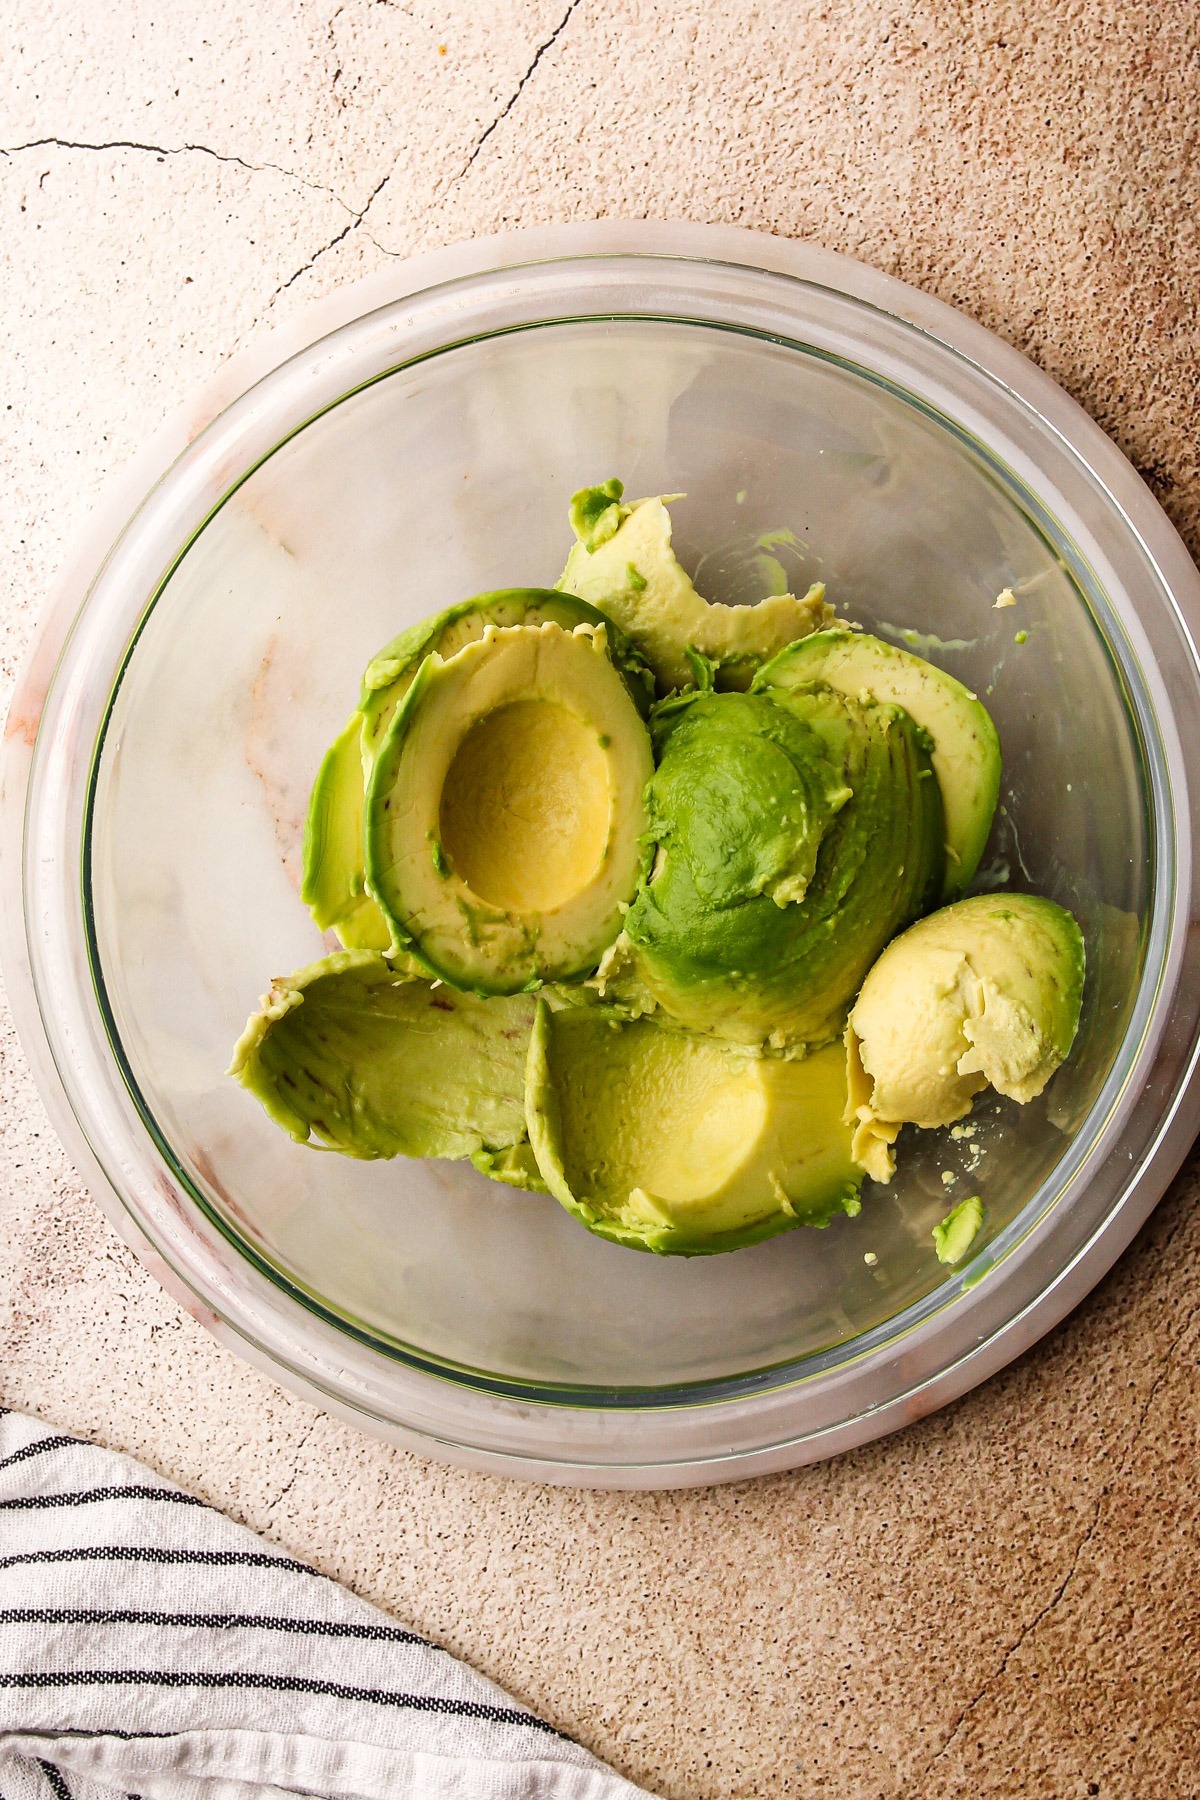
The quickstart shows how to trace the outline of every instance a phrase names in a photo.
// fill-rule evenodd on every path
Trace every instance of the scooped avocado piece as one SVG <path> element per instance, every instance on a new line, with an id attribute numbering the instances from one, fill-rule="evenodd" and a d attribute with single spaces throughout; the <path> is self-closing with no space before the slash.
<path id="1" fill-rule="evenodd" d="M 487 1001 L 404 975 L 388 957 L 368 950 L 334 954 L 274 982 L 235 1047 L 230 1072 L 259 1100 L 273 1120 L 298 1142 L 314 1141 L 354 1157 L 512 1158 L 525 1140 L 524 1074 L 534 1013 L 533 1000 L 523 995 Z"/>
<path id="2" fill-rule="evenodd" d="M 387 923 L 366 890 L 362 844 L 363 778 L 360 743 L 362 718 L 356 711 L 325 755 L 310 797 L 303 843 L 301 896 L 321 931 L 334 927 L 346 948 L 388 949 L 391 941 Z"/>
<path id="3" fill-rule="evenodd" d="M 846 694 L 870 693 L 874 698 L 902 706 L 931 737 L 933 766 L 941 788 L 945 819 L 947 863 L 942 898 L 949 899 L 964 891 L 976 872 L 990 830 L 998 797 L 1001 774 L 1000 743 L 990 715 L 975 695 L 946 671 L 918 656 L 869 635 L 840 630 L 822 630 L 785 650 L 762 675 L 776 685 L 820 680 Z"/>
<path id="4" fill-rule="evenodd" d="M 930 1129 L 947 1125 L 970 1113 L 974 1096 L 988 1084 L 1024 1105 L 1039 1096 L 1072 1047 L 1079 1020 L 1085 962 L 1083 935 L 1070 914 L 1046 898 L 997 892 L 965 899 L 929 915 L 893 941 L 870 970 L 851 1012 L 847 1032 L 849 1102 L 856 1127 L 856 1155 L 881 1181 L 889 1179 L 895 1165 L 890 1146 L 903 1122 Z"/>
<path id="5" fill-rule="evenodd" d="M 801 1225 L 823 1226 L 839 1213 L 857 1214 L 861 1173 L 851 1160 L 851 1133 L 844 1121 L 845 1069 L 838 1045 L 799 1062 L 760 1058 L 647 1020 L 615 1023 L 596 1010 L 555 1011 L 540 999 L 529 1053 L 527 1099 L 529 1141 L 548 1190 L 588 1229 L 619 1244 L 660 1254 L 700 1255 L 740 1248 Z"/>
<path id="6" fill-rule="evenodd" d="M 937 1259 L 945 1264 L 955 1264 L 963 1258 L 982 1226 L 983 1206 L 979 1196 L 973 1196 L 959 1203 L 932 1231 Z"/>
<path id="7" fill-rule="evenodd" d="M 557 586 L 593 604 L 622 627 L 648 662 L 664 691 L 685 688 L 694 679 L 686 652 L 694 649 L 719 667 L 719 686 L 739 688 L 747 687 L 756 666 L 788 644 L 822 627 L 834 618 L 821 585 L 812 586 L 804 596 L 774 595 L 753 605 L 724 606 L 701 598 L 671 548 L 672 523 L 662 498 L 649 498 L 620 507 L 621 483 L 611 480 L 600 489 L 583 490 L 572 499 L 571 521 L 579 536 Z M 605 503 L 589 505 L 589 495 L 599 496 Z M 615 529 L 606 528 L 619 513 Z"/>
<path id="8" fill-rule="evenodd" d="M 411 944 L 425 966 L 455 986 L 485 994 L 510 993 L 591 973 L 620 929 L 623 910 L 634 894 L 645 863 L 643 791 L 653 769 L 648 732 L 607 652 L 607 627 L 583 625 L 570 632 L 550 623 L 487 631 L 446 661 L 435 652 L 426 657 L 396 712 L 373 765 L 366 801 L 364 841 L 368 885 L 398 944 Z"/>
<path id="9" fill-rule="evenodd" d="M 940 889 L 943 867 L 941 800 L 922 735 L 904 711 L 817 685 L 795 692 L 708 693 L 664 705 L 656 726 L 661 758 L 647 797 L 657 851 L 653 871 L 628 913 L 623 938 L 599 971 L 598 983 L 620 999 L 657 1006 L 676 1023 L 745 1044 L 792 1052 L 827 1042 L 842 1031 L 849 1006 L 868 968 L 892 935 L 927 907 Z"/>
<path id="10" fill-rule="evenodd" d="M 653 675 L 625 636 L 593 607 L 573 596 L 546 589 L 512 589 L 485 593 L 465 600 L 408 628 L 370 660 L 364 675 L 359 707 L 324 759 L 311 796 L 304 840 L 302 896 L 322 931 L 333 927 L 346 947 L 389 948 L 387 923 L 365 890 L 365 866 L 362 841 L 363 795 L 374 757 L 399 704 L 425 656 L 434 651 L 446 659 L 482 635 L 489 625 L 504 627 L 553 621 L 572 631 L 578 624 L 606 625 L 609 654 L 626 681 L 635 704 L 644 715 L 654 696 Z"/>

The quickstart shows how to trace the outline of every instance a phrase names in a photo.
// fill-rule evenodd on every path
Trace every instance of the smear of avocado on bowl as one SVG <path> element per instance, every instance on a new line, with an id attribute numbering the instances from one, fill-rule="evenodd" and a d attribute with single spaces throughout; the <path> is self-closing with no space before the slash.
<path id="1" fill-rule="evenodd" d="M 291 1137 L 352 1156 L 467 1159 L 492 1179 L 548 1195 L 595 1235 L 655 1254 L 710 1255 L 861 1211 L 863 1180 L 891 1181 L 900 1129 L 957 1127 L 987 1087 L 1022 1104 L 1040 1095 L 1070 1052 L 1079 1023 L 1084 971 L 1083 937 L 1071 914 L 1040 895 L 970 892 L 997 807 L 1002 756 L 994 724 L 979 698 L 937 665 L 837 618 L 820 585 L 731 607 L 701 597 L 673 550 L 668 496 L 627 503 L 613 478 L 572 496 L 574 543 L 556 589 L 514 588 L 469 598 L 405 631 L 369 662 L 354 712 L 322 762 L 309 804 L 302 899 L 343 947 L 272 986 L 235 1048 L 231 1072 Z M 976 1195 L 938 1228 L 937 1257 L 958 1262 L 982 1224 Z"/>

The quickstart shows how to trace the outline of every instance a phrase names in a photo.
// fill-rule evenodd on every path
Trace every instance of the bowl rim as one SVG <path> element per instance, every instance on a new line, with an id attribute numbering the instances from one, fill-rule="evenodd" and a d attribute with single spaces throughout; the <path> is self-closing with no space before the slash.
<path id="1" fill-rule="evenodd" d="M 756 1445 L 717 1426 L 708 1453 L 690 1443 L 682 1456 L 661 1455 L 667 1424 L 661 1409 L 630 1407 L 624 1417 L 651 1423 L 635 1459 L 602 1432 L 577 1455 L 561 1430 L 530 1454 L 513 1445 L 528 1434 L 530 1404 L 476 1392 L 448 1434 L 444 1407 L 417 1403 L 406 1420 L 381 1419 L 361 1380 L 330 1384 L 321 1352 L 285 1357 L 258 1341 L 234 1295 L 210 1289 L 182 1253 L 186 1238 L 150 1232 L 121 1196 L 119 1177 L 107 1176 L 68 1097 L 33 984 L 36 950 L 26 925 L 21 860 L 40 720 L 71 628 L 123 532 L 189 443 L 279 365 L 364 315 L 454 282 L 578 257 L 672 259 L 779 275 L 859 301 L 917 330 L 1024 404 L 1083 463 L 1157 575 L 1191 654 L 1182 693 L 1200 717 L 1200 669 L 1194 643 L 1200 612 L 1200 578 L 1176 532 L 1129 463 L 1082 410 L 1019 353 L 941 302 L 834 253 L 733 228 L 638 221 L 536 228 L 431 253 L 340 290 L 233 358 L 148 442 L 91 520 L 59 581 L 14 697 L 0 770 L 4 867 L 0 942 L 17 1024 L 53 1122 L 106 1213 L 160 1281 L 218 1336 L 275 1376 L 377 1433 L 470 1465 L 593 1485 L 678 1486 L 795 1465 L 865 1441 L 943 1404 L 1000 1367 L 1058 1321 L 1107 1270 L 1162 1194 L 1194 1133 L 1198 983 L 1183 946 L 1165 977 L 1173 989 L 1169 1016 L 1159 1013 L 1152 1081 L 1161 1092 L 1156 1123 L 1117 1202 L 1088 1241 L 999 1326 L 971 1342 L 929 1378 L 901 1368 L 893 1391 L 868 1405 L 852 1404 L 848 1415 L 812 1431 L 794 1430 L 762 1391 L 715 1403 L 703 1397 L 684 1403 L 691 1410 L 757 1409 L 773 1441 Z M 1173 784 L 1179 876 L 1173 896 L 1176 922 L 1190 910 L 1192 825 L 1200 815 L 1190 783 Z M 969 1309 L 964 1270 L 935 1316 Z M 839 1365 L 845 1375 L 859 1358 L 848 1356 Z M 167 1203 L 178 1212 L 186 1201 L 174 1194 Z"/>

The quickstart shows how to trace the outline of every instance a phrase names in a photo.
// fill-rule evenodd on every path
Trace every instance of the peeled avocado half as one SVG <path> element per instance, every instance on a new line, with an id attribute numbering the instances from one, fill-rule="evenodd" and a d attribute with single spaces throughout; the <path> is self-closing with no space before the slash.
<path id="1" fill-rule="evenodd" d="M 617 933 L 644 870 L 644 790 L 653 768 L 649 737 L 627 686 L 608 656 L 606 627 L 581 624 L 573 632 L 548 622 L 502 629 L 494 626 L 448 659 L 428 654 L 397 708 L 373 763 L 365 804 L 364 841 L 367 882 L 397 944 L 410 947 L 430 973 L 482 995 L 511 993 L 592 973 Z"/>
<path id="2" fill-rule="evenodd" d="M 868 693 L 875 699 L 900 705 L 929 736 L 932 764 L 942 792 L 947 858 L 942 898 L 951 899 L 968 887 L 981 859 L 997 804 L 1001 774 L 1001 754 L 998 736 L 987 709 L 964 685 L 936 665 L 868 634 L 824 629 L 785 650 L 763 675 L 775 685 L 802 685 L 817 679 L 851 696 Z"/>
<path id="3" fill-rule="evenodd" d="M 889 945 L 864 981 L 847 1026 L 849 1109 L 856 1126 L 855 1153 L 877 1179 L 888 1181 L 894 1169 L 893 1143 L 903 1123 L 929 1128 L 951 1124 L 970 1112 L 974 1096 L 987 1085 L 1025 1105 L 1038 1096 L 1069 1053 L 1078 1027 L 1085 971 L 1084 940 L 1074 917 L 1051 901 L 1032 895 L 997 893 L 964 899 L 923 919 Z"/>
<path id="4" fill-rule="evenodd" d="M 362 832 L 363 793 L 376 754 L 398 706 L 426 656 L 435 652 L 447 660 L 489 628 L 555 622 L 570 632 L 579 624 L 606 625 L 609 655 L 623 676 L 635 705 L 644 715 L 654 694 L 653 675 L 623 633 L 593 607 L 574 596 L 547 589 L 521 588 L 483 593 L 456 604 L 408 628 L 373 657 L 364 672 L 359 706 L 324 758 L 311 794 L 304 839 L 301 895 L 321 930 L 334 928 L 345 947 L 389 948 L 391 940 L 386 922 L 366 890 Z"/>
<path id="5" fill-rule="evenodd" d="M 646 1020 L 616 1023 L 599 1010 L 553 1011 L 540 999 L 528 1057 L 527 1114 L 530 1143 L 547 1188 L 589 1230 L 624 1246 L 666 1254 L 711 1254 L 751 1244 L 801 1225 L 823 1226 L 839 1213 L 857 1214 L 862 1171 L 852 1161 L 850 1128 L 845 1122 L 845 1063 L 837 1044 L 801 1062 L 755 1057 L 716 1042 Z"/>
<path id="6" fill-rule="evenodd" d="M 596 977 L 602 993 L 636 1006 L 657 1007 L 670 1022 L 749 1046 L 797 1053 L 840 1036 L 848 1008 L 869 967 L 889 939 L 937 899 L 944 869 L 942 805 L 924 736 L 901 708 L 845 695 L 819 682 L 800 690 L 773 686 L 768 664 L 748 694 L 704 692 L 664 703 L 654 723 L 658 766 L 646 794 L 655 865 L 625 918 L 625 931 Z"/>
<path id="7" fill-rule="evenodd" d="M 574 495 L 570 518 L 578 537 L 557 586 L 594 605 L 623 629 L 651 667 L 663 691 L 685 689 L 695 680 L 687 651 L 696 651 L 715 665 L 721 687 L 746 688 L 757 666 L 783 647 L 833 621 L 821 584 L 813 585 L 804 596 L 772 595 L 753 605 L 726 606 L 700 597 L 671 548 L 672 524 L 662 497 L 621 504 L 622 483 L 614 480 Z"/>

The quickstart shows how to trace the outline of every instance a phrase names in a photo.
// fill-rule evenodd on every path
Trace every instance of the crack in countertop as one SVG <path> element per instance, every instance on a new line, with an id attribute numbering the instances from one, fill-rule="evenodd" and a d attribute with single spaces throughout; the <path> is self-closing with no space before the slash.
<path id="1" fill-rule="evenodd" d="M 345 226 L 314 252 L 310 257 L 273 291 L 266 303 L 266 311 L 278 297 L 306 273 L 325 255 L 361 226 L 368 210 L 379 193 L 391 178 L 390 168 L 372 191 L 361 209 L 353 214 Z M 367 238 L 383 255 L 394 256 L 400 253 L 388 250 L 368 231 Z"/>
<path id="2" fill-rule="evenodd" d="M 312 191 L 325 195 L 351 215 L 355 215 L 355 210 L 337 191 L 325 184 L 313 181 L 294 170 L 273 162 L 254 163 L 236 154 L 220 152 L 208 146 L 196 143 L 168 146 L 120 138 L 104 141 L 71 140 L 55 136 L 44 136 L 14 145 L 0 147 L 0 156 L 11 158 L 21 154 L 43 148 L 90 152 L 105 152 L 128 150 L 154 155 L 161 158 L 195 154 L 203 155 L 219 163 L 239 167 L 249 173 L 277 173 Z"/>
<path id="3" fill-rule="evenodd" d="M 567 8 L 558 25 L 537 49 L 529 65 L 506 103 L 478 138 L 462 168 L 450 184 L 451 188 L 464 178 L 488 139 L 513 109 L 525 87 L 535 72 L 543 57 L 556 43 L 582 0 L 570 0 Z"/>
<path id="4" fill-rule="evenodd" d="M 269 296 L 263 310 L 269 310 L 275 301 L 318 262 L 364 224 L 367 214 L 396 171 L 395 160 L 370 192 L 361 208 L 355 209 L 335 189 L 313 181 L 281 165 L 271 162 L 257 164 L 235 154 L 220 153 L 208 146 L 191 143 L 179 146 L 165 146 L 121 138 L 100 142 L 73 140 L 52 136 L 45 136 L 12 146 L 0 146 L 0 156 L 10 157 L 43 148 L 90 152 L 130 150 L 162 157 L 196 154 L 255 173 L 275 172 L 331 199 L 350 215 L 345 225 L 309 255 Z M 571 0 L 554 30 L 539 44 L 514 90 L 476 140 L 461 168 L 443 191 L 443 198 L 467 175 L 488 139 L 513 110 L 542 60 L 563 33 L 582 0 Z M 368 231 L 365 236 L 380 253 L 393 258 L 402 253 L 390 250 Z M 343 7 L 339 7 L 329 22 L 329 33 Z"/>
<path id="5" fill-rule="evenodd" d="M 254 163 L 236 154 L 219 152 L 208 146 L 192 143 L 175 146 L 167 146 L 126 139 L 115 139 L 101 142 L 70 140 L 55 136 L 45 136 L 14 145 L 0 147 L 0 157 L 11 158 L 27 152 L 45 148 L 96 153 L 129 150 L 162 158 L 198 154 L 223 164 L 238 167 L 251 174 L 276 173 L 313 192 L 326 196 L 350 215 L 345 226 L 310 256 L 304 264 L 275 289 L 266 303 L 268 308 L 277 297 L 312 267 L 314 263 L 361 225 L 367 209 L 390 177 L 391 170 L 377 183 L 361 209 L 356 209 L 336 190 L 275 162 Z M 384 254 L 395 255 L 372 237 L 370 241 Z"/>
<path id="6" fill-rule="evenodd" d="M 442 199 L 467 175 L 487 140 L 513 109 L 544 56 L 557 41 L 582 1 L 570 0 L 564 15 L 552 32 L 536 49 L 528 66 L 511 94 L 477 139 L 462 166 L 443 191 Z M 363 206 L 342 230 L 320 247 L 268 297 L 265 310 L 318 261 L 353 232 L 361 227 L 373 204 L 392 178 L 396 165 L 394 161 L 369 195 Z M 368 231 L 368 240 L 383 254 L 394 258 L 402 253 L 388 248 Z M 333 24 L 345 7 L 339 7 L 330 20 L 327 29 L 331 35 Z"/>
<path id="7" fill-rule="evenodd" d="M 1060 1605 L 1078 1570 L 1084 1552 L 1099 1524 L 1105 1501 L 1122 1480 L 1130 1466 L 1153 1404 L 1170 1370 L 1176 1353 L 1187 1338 L 1200 1313 L 1200 1302 L 1189 1311 L 1178 1335 L 1168 1349 L 1146 1395 L 1121 1461 L 1111 1481 L 1102 1484 L 1089 1520 L 1077 1544 L 1066 1572 L 1048 1599 L 1019 1631 L 993 1672 L 958 1714 L 945 1741 L 929 1761 L 918 1780 L 919 1792 L 938 1763 L 951 1749 L 973 1713 L 1007 1672 L 1012 1659 L 1048 1616 Z M 1168 1246 L 1181 1227 L 1177 1226 L 1167 1241 Z"/>
<path id="8" fill-rule="evenodd" d="M 293 1488 L 301 1472 L 300 1455 L 316 1428 L 316 1421 L 312 1421 L 295 1444 L 293 1452 L 295 1464 L 291 1474 L 277 1495 L 269 1502 L 264 1510 L 264 1516 L 269 1515 Z"/>

